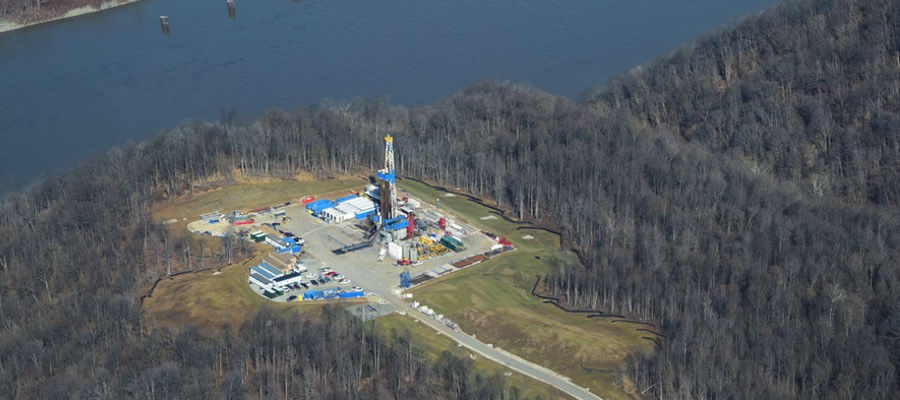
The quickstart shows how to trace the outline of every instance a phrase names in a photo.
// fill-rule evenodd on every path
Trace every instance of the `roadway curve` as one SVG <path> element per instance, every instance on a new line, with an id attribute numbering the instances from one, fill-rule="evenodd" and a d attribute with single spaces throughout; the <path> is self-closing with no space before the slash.
<path id="1" fill-rule="evenodd" d="M 404 310 L 409 315 L 476 353 L 484 357 L 532 378 L 543 382 L 579 400 L 603 400 L 589 391 L 573 383 L 567 378 L 539 365 L 532 363 L 506 351 L 488 345 L 467 334 L 453 330 L 445 325 L 413 308 L 405 301 L 388 293 L 384 298 L 400 310 Z"/>

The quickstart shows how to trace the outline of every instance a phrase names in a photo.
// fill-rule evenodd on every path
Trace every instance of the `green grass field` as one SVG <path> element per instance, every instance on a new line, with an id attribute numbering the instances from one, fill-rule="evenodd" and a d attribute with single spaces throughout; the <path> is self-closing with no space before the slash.
<path id="1" fill-rule="evenodd" d="M 474 354 L 465 347 L 460 347 L 456 342 L 445 336 L 439 335 L 430 328 L 410 317 L 397 314 L 392 314 L 387 316 L 381 317 L 374 321 L 380 334 L 385 335 L 390 335 L 396 332 L 408 331 L 412 336 L 414 345 L 418 352 L 432 362 L 436 360 L 445 350 L 458 357 L 469 358 Z M 503 374 L 508 371 L 512 374 L 507 378 L 510 386 L 518 388 L 521 395 L 531 398 L 539 397 L 546 399 L 570 399 L 567 395 L 553 387 L 532 379 L 514 371 L 510 370 L 495 362 L 476 355 L 474 366 L 479 372 L 486 375 Z"/>
<path id="2" fill-rule="evenodd" d="M 461 196 L 447 197 L 425 185 L 405 180 L 400 186 L 415 196 L 431 202 L 440 197 L 441 208 L 456 214 L 477 227 L 506 237 L 516 245 L 517 250 L 413 289 L 415 298 L 459 323 L 464 331 L 471 333 L 482 340 L 561 373 L 605 399 L 627 399 L 632 397 L 616 383 L 616 373 L 586 373 L 581 366 L 604 369 L 620 369 L 627 355 L 653 351 L 652 343 L 641 338 L 642 334 L 631 324 L 612 324 L 608 319 L 589 319 L 580 314 L 566 313 L 531 296 L 530 292 L 537 274 L 545 275 L 560 262 L 576 263 L 577 259 L 571 252 L 560 252 L 558 235 L 538 230 L 517 230 L 520 225 L 499 218 L 487 220 L 480 219 L 495 212 Z M 526 235 L 532 235 L 534 239 L 522 239 Z"/>

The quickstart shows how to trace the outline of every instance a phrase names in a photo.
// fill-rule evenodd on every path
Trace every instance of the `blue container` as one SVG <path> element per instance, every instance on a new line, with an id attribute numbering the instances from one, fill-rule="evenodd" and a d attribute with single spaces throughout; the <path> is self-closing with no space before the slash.
<path id="1" fill-rule="evenodd" d="M 323 210 L 334 207 L 336 204 L 333 202 L 329 200 L 325 200 L 325 201 L 317 204 L 312 208 L 310 209 L 316 214 L 320 214 Z"/>
<path id="2" fill-rule="evenodd" d="M 325 297 L 323 292 L 320 290 L 312 290 L 305 292 L 303 295 L 303 299 L 306 300 L 313 300 L 322 299 Z"/>
<path id="3" fill-rule="evenodd" d="M 331 203 L 331 201 L 327 199 L 321 199 L 311 202 L 305 206 L 307 207 L 306 208 L 310 210 L 314 210 L 317 207 L 325 203 Z"/>

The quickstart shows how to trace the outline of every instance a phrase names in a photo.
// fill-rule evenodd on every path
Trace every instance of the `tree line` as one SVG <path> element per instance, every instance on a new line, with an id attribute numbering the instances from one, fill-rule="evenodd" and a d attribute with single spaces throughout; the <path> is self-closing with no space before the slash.
<path id="1" fill-rule="evenodd" d="M 106 3 L 117 3 L 125 0 L 114 0 L 110 1 L 98 0 L 0 0 L 0 19 L 9 19 L 18 22 L 35 22 L 47 20 L 56 17 L 64 15 L 69 11 L 81 7 L 93 7 L 98 9 Z"/>
<path id="2" fill-rule="evenodd" d="M 301 172 L 323 177 L 370 172 L 380 167 L 384 134 L 395 133 L 398 170 L 404 175 L 455 187 L 498 204 L 519 218 L 558 226 L 579 253 L 582 265 L 559 265 L 542 288 L 572 306 L 593 308 L 655 322 L 666 334 L 666 347 L 651 357 L 631 359 L 630 377 L 646 398 L 890 398 L 900 379 L 900 295 L 897 261 L 900 257 L 899 178 L 900 19 L 897 2 L 815 1 L 789 1 L 698 41 L 574 101 L 518 84 L 490 82 L 473 85 L 434 105 L 414 110 L 391 106 L 385 99 L 358 99 L 270 111 L 249 122 L 225 111 L 219 121 L 187 124 L 143 143 L 126 146 L 84 163 L 73 171 L 6 197 L 0 207 L 0 362 L 13 393 L 37 393 L 50 379 L 88 382 L 91 387 L 105 383 L 116 390 L 139 379 L 129 360 L 131 348 L 147 349 L 162 337 L 145 333 L 133 302 L 141 287 L 164 274 L 187 269 L 192 251 L 149 218 L 148 207 L 214 182 L 232 182 L 243 176 L 291 178 Z M 225 383 L 240 381 L 248 397 L 267 397 L 265 386 L 288 387 L 299 377 L 281 378 L 283 363 L 258 376 L 254 368 L 220 369 L 212 375 L 198 375 L 197 381 L 214 381 L 214 393 L 223 393 Z M 454 381 L 449 398 L 477 398 L 471 381 L 436 372 L 458 364 L 459 359 L 422 367 L 438 380 L 425 380 L 430 391 Z M 180 390 L 186 390 L 185 368 L 163 351 L 152 366 L 164 376 L 178 370 Z M 248 330 L 237 333 L 251 348 L 275 339 L 278 333 Z M 330 393 L 345 394 L 360 380 L 347 371 Z M 222 344 L 221 338 L 185 339 L 203 351 Z M 499 383 L 484 398 L 508 398 Z M 387 377 L 375 373 L 368 394 Z M 114 392 L 135 398 L 147 392 Z M 229 358 L 239 366 L 250 358 Z M 258 359 L 273 363 L 266 351 Z"/>

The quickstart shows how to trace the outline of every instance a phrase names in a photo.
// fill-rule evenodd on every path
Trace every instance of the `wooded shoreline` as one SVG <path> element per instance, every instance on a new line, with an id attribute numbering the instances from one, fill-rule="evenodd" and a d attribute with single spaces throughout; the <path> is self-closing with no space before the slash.
<path id="1" fill-rule="evenodd" d="M 103 2 L 98 8 L 91 5 L 77 7 L 64 11 L 62 10 L 50 12 L 43 15 L 35 14 L 21 18 L 19 20 L 4 18 L 0 18 L 0 33 L 12 31 L 27 27 L 60 20 L 89 14 L 107 10 L 124 5 L 134 3 L 140 0 L 118 0 L 116 1 Z"/>
<path id="2" fill-rule="evenodd" d="M 196 324 L 169 330 L 159 329 L 134 306 L 150 284 L 162 275 L 189 270 L 198 257 L 210 262 L 231 251 L 247 256 L 249 247 L 201 246 L 155 222 L 152 206 L 214 184 L 308 176 L 320 179 L 366 173 L 381 160 L 380 138 L 388 131 L 400 138 L 398 169 L 406 175 L 485 199 L 520 220 L 548 221 L 583 250 L 582 265 L 561 259 L 542 281 L 543 293 L 579 310 L 600 310 L 654 323 L 666 337 L 664 348 L 648 356 L 629 359 L 619 378 L 643 398 L 816 399 L 838 397 L 892 399 L 900 381 L 900 208 L 900 61 L 900 3 L 895 1 L 789 0 L 610 82 L 576 101 L 516 84 L 489 82 L 473 85 L 433 105 L 411 110 L 378 98 L 265 111 L 254 121 L 242 121 L 225 112 L 219 121 L 188 123 L 141 143 L 125 145 L 2 199 L 0 208 L 0 391 L 10 398 L 267 397 L 477 399 L 515 397 L 503 375 L 475 376 L 470 358 L 447 354 L 423 362 L 409 333 L 381 339 L 370 326 L 328 309 L 320 322 L 263 311 L 241 327 L 228 326 L 207 337 Z M 524 344 L 566 351 L 563 341 L 551 336 Z M 482 277 L 499 280 L 522 272 L 511 267 L 509 273 Z M 580 363 L 578 368 L 605 369 L 609 366 Z"/>

